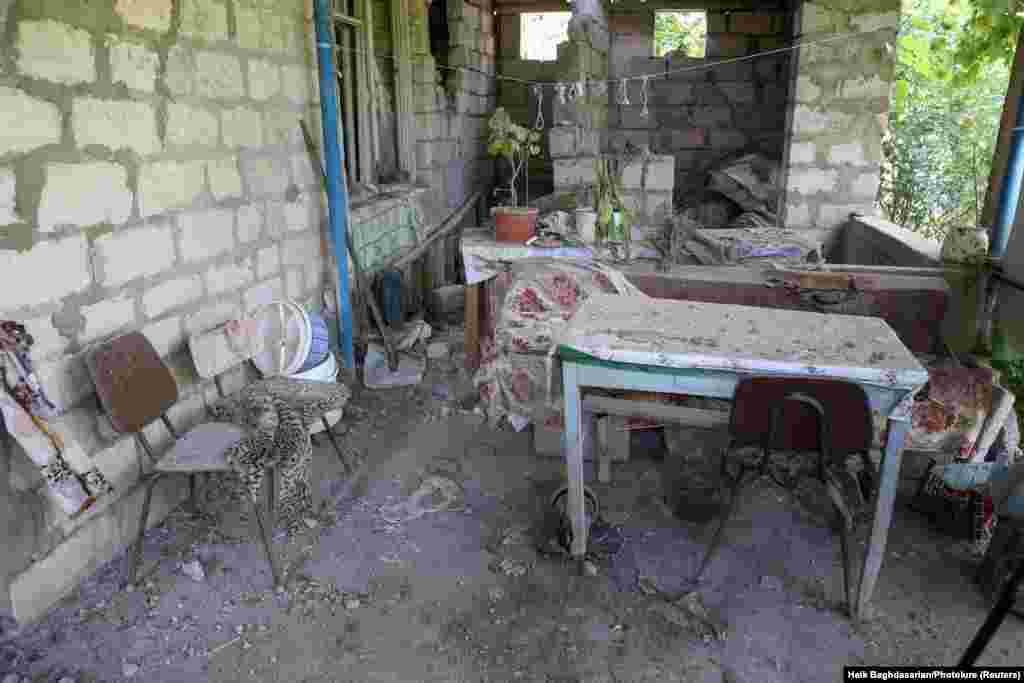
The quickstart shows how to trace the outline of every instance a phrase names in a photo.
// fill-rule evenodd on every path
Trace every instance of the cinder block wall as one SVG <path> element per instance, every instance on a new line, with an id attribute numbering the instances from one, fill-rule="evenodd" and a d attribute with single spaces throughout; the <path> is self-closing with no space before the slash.
<path id="1" fill-rule="evenodd" d="M 800 49 L 794 74 L 794 100 L 790 106 L 791 136 L 786 155 L 788 163 L 784 179 L 786 224 L 791 227 L 820 230 L 826 240 L 854 213 L 874 214 L 882 157 L 881 142 L 885 130 L 894 70 L 896 30 L 900 12 L 899 0 L 864 0 L 851 9 L 851 4 L 824 0 L 804 1 L 799 16 L 799 32 L 807 42 L 835 33 L 866 32 L 846 40 L 808 46 Z"/>
<path id="2" fill-rule="evenodd" d="M 326 268 L 321 249 L 321 198 L 297 125 L 303 117 L 319 130 L 310 1 L 252 2 L 245 0 L 108 0 L 88 3 L 4 2 L 0 20 L 0 316 L 24 322 L 37 341 L 33 354 L 42 385 L 64 413 L 55 424 L 67 438 L 76 439 L 117 490 L 78 519 L 69 520 L 50 497 L 37 471 L 21 452 L 7 453 L 0 493 L 9 514 L 0 538 L 0 607 L 12 607 L 20 619 L 34 618 L 131 538 L 138 516 L 138 462 L 134 442 L 113 434 L 98 409 L 82 353 L 88 345 L 123 331 L 142 330 L 175 369 L 184 398 L 171 417 L 184 426 L 201 416 L 203 394 L 213 399 L 212 388 L 198 382 L 182 352 L 186 336 L 275 297 L 318 300 Z M 156 493 L 155 522 L 181 499 L 182 490 L 173 482 Z M 161 445 L 168 439 L 154 427 L 151 436 Z"/>
<path id="3" fill-rule="evenodd" d="M 52 2 L 0 2 L 0 318 L 23 321 L 37 340 L 33 355 L 41 383 L 63 412 L 54 425 L 77 443 L 114 484 L 117 492 L 72 521 L 63 514 L 23 453 L 0 451 L 0 513 L 8 522 L 0 534 L 0 608 L 25 621 L 38 617 L 104 561 L 118 554 L 134 537 L 141 502 L 138 454 L 134 440 L 115 435 L 100 410 L 83 361 L 88 345 L 129 330 L 142 330 L 174 371 L 182 397 L 170 417 L 182 429 L 202 419 L 204 402 L 216 399 L 215 387 L 197 378 L 184 345 L 187 337 L 281 295 L 317 306 L 331 265 L 324 229 L 325 205 L 297 124 L 305 117 L 315 135 L 320 128 L 311 0 L 262 1 L 250 0 L 103 0 L 87 4 Z M 353 202 L 352 233 L 368 267 L 380 265 L 438 225 L 475 190 L 489 185 L 491 164 L 485 155 L 486 118 L 493 109 L 493 18 L 489 4 L 450 3 L 453 42 L 449 62 L 470 69 L 447 82 L 430 62 L 425 0 L 412 0 L 412 39 L 419 65 L 414 88 L 420 119 L 416 131 L 421 186 Z M 375 2 L 376 99 L 381 109 L 381 176 L 397 168 L 394 137 L 394 54 L 388 1 Z M 183 499 L 184 489 L 172 479 L 157 490 L 150 519 L 155 525 Z M 252 379 L 252 370 L 241 368 L 226 379 L 229 392 Z M 158 451 L 170 442 L 159 423 L 146 431 Z"/>
<path id="4" fill-rule="evenodd" d="M 709 67 L 708 64 L 777 49 L 786 44 L 790 18 L 783 2 L 751 4 L 735 3 L 729 9 L 707 8 L 706 58 L 696 59 L 679 56 L 654 57 L 654 10 L 673 8 L 654 4 L 618 3 L 610 16 L 612 79 L 684 69 L 692 70 L 649 80 L 647 117 L 643 116 L 643 83 L 633 80 L 628 87 L 629 105 L 619 105 L 619 87 L 614 88 L 611 100 L 609 147 L 620 150 L 627 141 L 639 147 L 647 146 L 655 153 L 675 156 L 675 195 L 683 199 L 703 187 L 707 171 L 726 158 L 741 151 L 757 151 L 781 163 L 786 132 L 785 123 L 789 61 L 787 52 Z M 693 5 L 679 9 L 700 9 Z"/>

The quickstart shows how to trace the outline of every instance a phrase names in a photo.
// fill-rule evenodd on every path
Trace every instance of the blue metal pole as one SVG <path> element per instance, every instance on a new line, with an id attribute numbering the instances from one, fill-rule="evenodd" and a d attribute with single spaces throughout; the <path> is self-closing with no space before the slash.
<path id="1" fill-rule="evenodd" d="M 347 368 L 355 369 L 353 347 L 353 326 L 349 283 L 347 241 L 348 221 L 349 217 L 347 187 L 341 176 L 344 153 L 339 144 L 338 131 L 336 71 L 334 59 L 329 0 L 315 0 L 315 19 L 318 61 L 319 65 L 319 85 L 327 184 L 328 211 L 331 234 L 338 271 L 338 315 L 339 337 L 344 363 Z"/>
<path id="2" fill-rule="evenodd" d="M 990 242 L 990 255 L 995 258 L 1002 258 L 1006 250 L 1015 219 L 1024 173 L 1024 94 L 1017 102 L 1016 120 L 1011 136 L 1008 166 L 997 208 L 995 223 L 992 230 Z"/>

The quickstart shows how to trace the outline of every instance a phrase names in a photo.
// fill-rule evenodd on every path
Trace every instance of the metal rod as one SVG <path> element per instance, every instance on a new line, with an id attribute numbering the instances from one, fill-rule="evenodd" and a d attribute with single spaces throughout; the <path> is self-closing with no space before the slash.
<path id="1" fill-rule="evenodd" d="M 319 70 L 321 114 L 326 165 L 328 208 L 329 220 L 338 272 L 338 284 L 337 288 L 339 339 L 344 362 L 348 368 L 355 369 L 352 316 L 349 286 L 348 262 L 344 238 L 348 233 L 348 196 L 347 189 L 340 179 L 344 153 L 338 143 L 337 97 L 336 75 L 329 18 L 330 13 L 328 0 L 315 0 L 314 9 Z"/>
<path id="2" fill-rule="evenodd" d="M 1013 606 L 1017 591 L 1024 577 L 1024 560 L 1018 564 L 1015 572 L 1005 584 L 997 602 L 964 653 L 957 667 L 961 668 L 972 667 L 984 650 Z"/>
<path id="3" fill-rule="evenodd" d="M 1009 160 L 996 211 L 995 223 L 991 231 L 990 256 L 1001 259 L 1005 253 L 1011 231 L 1014 225 L 1024 172 L 1024 94 L 1017 102 L 1016 123 L 1011 132 Z"/>

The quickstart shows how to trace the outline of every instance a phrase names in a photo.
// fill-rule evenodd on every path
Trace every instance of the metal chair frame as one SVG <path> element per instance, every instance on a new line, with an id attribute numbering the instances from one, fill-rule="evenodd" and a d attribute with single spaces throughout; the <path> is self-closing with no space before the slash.
<path id="1" fill-rule="evenodd" d="M 166 413 L 167 409 L 179 399 L 175 385 L 174 398 L 159 414 L 146 415 L 138 429 L 131 433 L 148 457 L 151 466 L 148 472 L 142 456 L 138 454 L 141 482 L 145 489 L 137 536 L 129 555 L 128 585 L 136 585 L 153 493 L 156 486 L 164 477 L 179 474 L 187 474 L 189 478 L 189 507 L 194 511 L 198 511 L 198 489 L 197 474 L 210 470 L 184 471 L 160 471 L 159 466 L 160 459 L 156 455 L 143 429 L 157 419 L 161 420 L 175 443 L 181 436 Z M 274 501 L 275 478 L 273 468 L 267 468 L 267 502 L 269 520 L 265 518 L 259 504 L 252 501 L 260 532 L 260 539 L 264 548 L 275 586 L 280 585 L 280 574 L 271 549 L 271 532 L 274 527 L 275 508 Z M 126 337 L 136 334 L 145 341 L 147 353 L 151 352 L 153 357 L 173 381 L 173 375 L 156 353 L 149 341 L 140 333 L 131 333 L 114 339 L 103 346 L 109 346 L 117 343 Z M 90 355 L 89 371 L 94 374 L 96 370 L 91 361 L 94 353 L 101 347 L 96 347 Z M 219 394 L 223 397 L 222 387 L 218 376 L 215 382 Z M 112 420 L 115 431 L 120 431 L 117 424 Z M 209 417 L 209 405 L 206 412 Z"/>
<path id="2" fill-rule="evenodd" d="M 787 392 L 782 399 L 771 408 L 769 430 L 757 443 L 761 451 L 757 464 L 751 467 L 740 461 L 736 475 L 729 473 L 729 453 L 737 447 L 753 445 L 750 440 L 745 440 L 735 435 L 735 425 L 731 424 L 734 434 L 721 459 L 721 472 L 723 493 L 728 492 L 728 499 L 704 557 L 692 581 L 696 582 L 704 572 L 717 551 L 727 522 L 732 516 L 742 483 L 748 473 L 754 472 L 761 476 L 767 475 L 775 484 L 792 495 L 799 480 L 781 481 L 769 466 L 773 444 L 777 443 L 784 408 L 787 402 L 809 406 L 817 419 L 818 433 L 818 453 L 816 477 L 825 487 L 838 517 L 844 578 L 844 590 L 851 615 L 856 599 L 856 586 L 852 576 L 856 570 L 852 565 L 850 537 L 854 528 L 854 517 L 842 494 L 842 486 L 829 466 L 836 459 L 836 454 L 832 452 L 827 411 L 821 401 L 800 391 Z M 869 496 L 875 485 L 873 473 L 874 465 L 868 456 L 869 442 L 860 453 L 868 482 L 858 482 L 858 494 L 863 498 Z"/>

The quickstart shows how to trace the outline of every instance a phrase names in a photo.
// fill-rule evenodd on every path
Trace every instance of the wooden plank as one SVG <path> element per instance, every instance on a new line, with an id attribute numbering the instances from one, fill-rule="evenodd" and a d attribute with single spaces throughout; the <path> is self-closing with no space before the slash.
<path id="1" fill-rule="evenodd" d="M 729 422 L 729 413 L 691 408 L 662 403 L 626 400 L 599 396 L 589 396 L 583 400 L 584 411 L 626 417 L 645 417 L 684 425 L 695 428 L 717 430 L 728 428 Z"/>
<path id="2" fill-rule="evenodd" d="M 465 310 L 464 343 L 467 361 L 474 361 L 478 358 L 480 350 L 480 302 L 483 283 L 466 286 L 465 297 Z"/>
<path id="3" fill-rule="evenodd" d="M 411 181 L 416 179 L 416 167 L 414 125 L 414 105 L 411 61 L 413 56 L 411 48 L 409 31 L 410 23 L 406 0 L 390 0 L 391 25 L 394 51 L 396 117 L 397 121 L 397 144 L 400 170 L 409 174 Z"/>
<path id="4" fill-rule="evenodd" d="M 375 183 L 374 170 L 376 158 L 373 154 L 372 131 L 371 122 L 374 116 L 372 91 L 369 87 L 369 76 L 367 66 L 368 62 L 366 46 L 366 34 L 372 33 L 372 25 L 367 29 L 354 31 L 356 48 L 355 63 L 359 107 L 357 111 L 357 119 L 359 142 L 359 164 L 360 182 L 365 183 Z"/>
<path id="5" fill-rule="evenodd" d="M 369 29 L 364 32 L 363 37 L 365 48 L 364 62 L 365 76 L 368 92 L 367 108 L 370 124 L 372 162 L 370 182 L 377 183 L 377 178 L 374 169 L 381 158 L 378 103 L 377 102 L 376 63 L 375 40 L 374 42 L 373 0 L 364 0 L 362 17 Z"/>
<path id="6" fill-rule="evenodd" d="M 352 82 L 353 68 L 352 49 L 354 45 L 352 38 L 352 29 L 346 25 L 340 28 L 341 33 L 340 68 L 341 96 L 343 101 L 344 121 L 343 132 L 346 146 L 345 163 L 350 185 L 361 181 L 358 163 L 358 159 L 353 156 L 362 157 L 361 151 L 358 147 L 355 117 L 355 96 Z"/>

